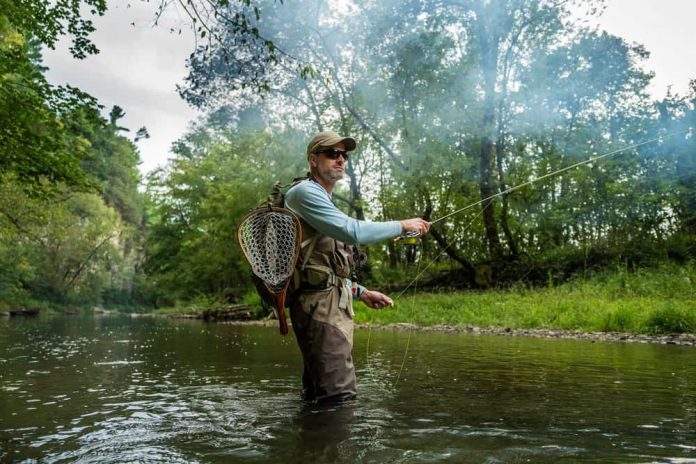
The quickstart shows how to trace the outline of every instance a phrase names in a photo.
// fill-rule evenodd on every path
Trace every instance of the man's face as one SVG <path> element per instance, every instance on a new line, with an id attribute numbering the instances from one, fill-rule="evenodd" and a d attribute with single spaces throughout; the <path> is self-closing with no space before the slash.
<path id="1" fill-rule="evenodd" d="M 313 155 L 314 160 L 313 164 L 316 168 L 317 174 L 323 179 L 331 183 L 335 183 L 344 177 L 345 172 L 346 158 L 343 156 L 339 156 L 335 159 L 331 159 L 326 153 L 317 153 Z M 341 142 L 332 147 L 333 150 L 345 152 L 345 144 Z"/>

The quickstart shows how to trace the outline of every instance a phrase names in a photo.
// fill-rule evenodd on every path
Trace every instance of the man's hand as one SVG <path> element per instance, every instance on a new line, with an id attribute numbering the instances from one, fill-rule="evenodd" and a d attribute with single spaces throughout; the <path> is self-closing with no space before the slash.
<path id="1" fill-rule="evenodd" d="M 378 309 L 393 305 L 394 304 L 392 299 L 378 291 L 366 290 L 360 295 L 360 300 L 370 308 Z"/>
<path id="2" fill-rule="evenodd" d="M 414 218 L 400 221 L 402 228 L 402 233 L 413 232 L 420 234 L 418 235 L 423 235 L 428 232 L 430 227 L 430 223 L 421 218 Z"/>

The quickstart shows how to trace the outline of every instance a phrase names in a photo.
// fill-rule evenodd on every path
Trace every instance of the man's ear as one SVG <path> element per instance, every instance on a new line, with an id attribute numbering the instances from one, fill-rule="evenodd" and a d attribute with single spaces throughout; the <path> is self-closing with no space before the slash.
<path id="1" fill-rule="evenodd" d="M 318 167 L 318 156 L 315 154 L 310 154 L 309 159 L 310 162 L 310 166 L 314 168 Z"/>

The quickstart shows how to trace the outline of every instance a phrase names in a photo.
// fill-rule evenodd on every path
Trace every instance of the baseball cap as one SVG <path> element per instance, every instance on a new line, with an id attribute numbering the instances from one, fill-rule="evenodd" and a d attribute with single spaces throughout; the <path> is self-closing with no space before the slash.
<path id="1" fill-rule="evenodd" d="M 345 144 L 346 151 L 353 151 L 356 147 L 356 142 L 354 138 L 350 137 L 343 137 L 332 131 L 324 131 L 315 135 L 310 141 L 307 147 L 307 156 L 309 157 L 310 154 L 319 152 L 332 147 L 341 142 Z"/>

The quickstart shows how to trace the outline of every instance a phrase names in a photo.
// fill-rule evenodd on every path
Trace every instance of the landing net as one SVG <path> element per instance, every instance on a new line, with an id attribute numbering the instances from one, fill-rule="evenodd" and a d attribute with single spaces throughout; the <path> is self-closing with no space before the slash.
<path id="1" fill-rule="evenodd" d="M 287 333 L 284 310 L 285 294 L 289 280 L 293 274 L 300 250 L 301 238 L 301 226 L 297 216 L 289 210 L 282 208 L 264 206 L 251 211 L 241 222 L 238 228 L 238 240 L 252 271 L 264 284 L 269 291 L 277 309 L 282 333 Z"/>

